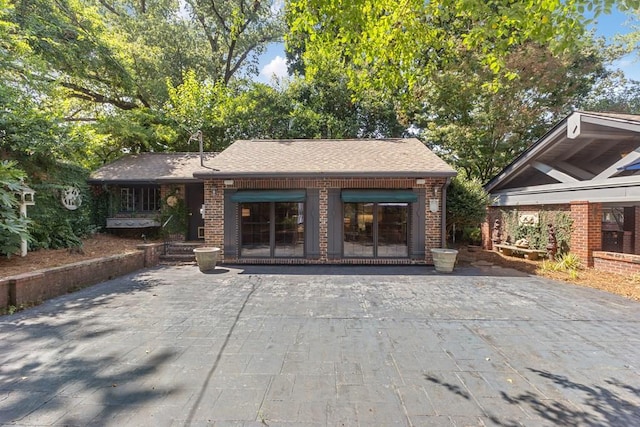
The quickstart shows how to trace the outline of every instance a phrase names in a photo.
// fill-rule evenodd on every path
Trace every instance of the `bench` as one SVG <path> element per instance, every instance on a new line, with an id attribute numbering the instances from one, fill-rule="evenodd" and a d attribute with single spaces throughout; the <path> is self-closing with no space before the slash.
<path id="1" fill-rule="evenodd" d="M 532 260 L 536 260 L 540 257 L 544 257 L 547 253 L 546 250 L 542 250 L 532 249 L 520 247 L 514 245 L 502 244 L 494 244 L 493 246 L 500 252 L 506 256 L 513 256 L 516 254 L 523 254 L 526 259 Z"/>

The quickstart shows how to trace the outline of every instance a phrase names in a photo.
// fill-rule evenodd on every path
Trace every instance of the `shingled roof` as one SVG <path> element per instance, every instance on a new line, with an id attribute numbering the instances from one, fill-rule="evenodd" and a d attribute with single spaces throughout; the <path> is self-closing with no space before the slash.
<path id="1" fill-rule="evenodd" d="M 302 176 L 386 176 L 390 177 L 437 176 L 454 176 L 456 171 L 431 151 L 419 139 L 410 138 L 406 139 L 354 139 L 350 140 L 324 139 L 290 140 L 238 140 L 205 165 L 216 170 L 201 170 L 195 173 L 195 177 L 262 177 L 285 176 L 289 177 Z"/>
<path id="2" fill-rule="evenodd" d="M 129 155 L 123 157 L 98 169 L 90 175 L 89 183 L 134 183 L 141 184 L 148 183 L 197 181 L 193 175 L 195 171 L 202 170 L 199 153 L 144 153 Z M 215 157 L 217 153 L 205 153 L 204 158 L 205 165 Z"/>

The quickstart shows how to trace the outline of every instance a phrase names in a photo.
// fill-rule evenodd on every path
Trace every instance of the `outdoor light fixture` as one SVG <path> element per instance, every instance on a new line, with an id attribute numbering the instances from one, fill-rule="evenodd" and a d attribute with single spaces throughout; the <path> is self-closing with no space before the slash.
<path id="1" fill-rule="evenodd" d="M 223 182 L 225 186 L 230 186 L 234 185 L 234 181 L 232 180 L 224 180 Z"/>
<path id="2" fill-rule="evenodd" d="M 417 185 L 424 185 L 426 182 L 426 180 L 424 179 L 417 179 L 416 182 Z"/>

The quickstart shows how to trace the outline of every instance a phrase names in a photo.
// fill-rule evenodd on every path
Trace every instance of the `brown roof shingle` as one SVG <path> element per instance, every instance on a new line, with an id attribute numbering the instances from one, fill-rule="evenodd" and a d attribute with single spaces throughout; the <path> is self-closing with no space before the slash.
<path id="1" fill-rule="evenodd" d="M 354 176 L 455 176 L 455 170 L 436 155 L 416 138 L 405 139 L 359 139 L 347 140 L 325 139 L 291 140 L 238 140 L 205 165 L 219 171 L 201 170 L 194 175 L 199 177 L 216 176 L 224 177 L 241 176 L 252 176 L 261 177 L 283 175 L 290 176 L 303 175 Z"/>
<path id="2" fill-rule="evenodd" d="M 141 183 L 195 181 L 193 173 L 203 169 L 200 163 L 200 153 L 141 153 L 125 156 L 96 170 L 90 175 L 89 182 L 106 182 Z M 204 153 L 205 165 L 215 157 L 216 153 Z"/>

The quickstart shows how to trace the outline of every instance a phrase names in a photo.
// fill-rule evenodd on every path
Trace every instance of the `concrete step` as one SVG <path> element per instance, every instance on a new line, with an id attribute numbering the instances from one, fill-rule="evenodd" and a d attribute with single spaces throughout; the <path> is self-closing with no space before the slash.
<path id="1" fill-rule="evenodd" d="M 193 254 L 193 249 L 198 248 L 204 246 L 204 243 L 198 242 L 168 242 L 166 245 L 166 254 L 183 254 L 188 253 Z"/>
<path id="2" fill-rule="evenodd" d="M 159 259 L 161 264 L 196 264 L 195 254 L 178 254 L 172 253 L 168 254 L 160 255 Z"/>

